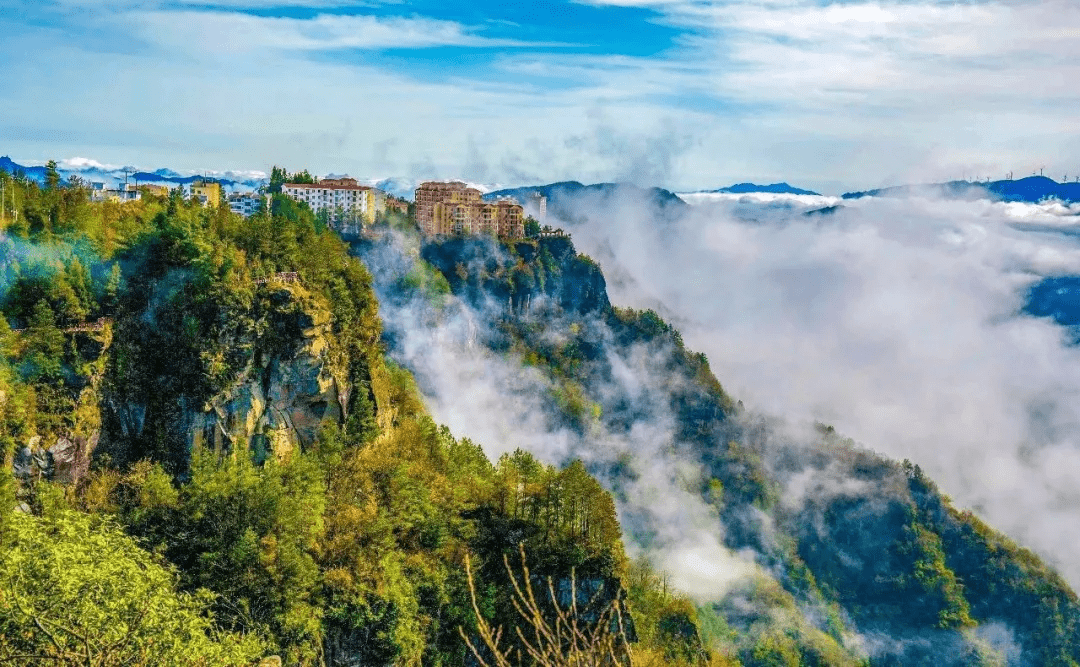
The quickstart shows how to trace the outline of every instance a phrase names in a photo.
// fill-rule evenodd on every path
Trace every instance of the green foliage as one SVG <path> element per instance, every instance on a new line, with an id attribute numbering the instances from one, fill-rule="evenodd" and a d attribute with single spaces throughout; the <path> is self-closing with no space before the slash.
<path id="1" fill-rule="evenodd" d="M 630 563 L 625 580 L 629 605 L 639 643 L 636 651 L 655 653 L 668 665 L 696 665 L 705 659 L 706 651 L 699 629 L 701 625 L 696 608 L 688 598 L 671 588 L 666 574 L 656 570 L 646 558 L 638 558 Z M 718 625 L 727 629 L 721 618 L 712 615 Z M 712 627 L 713 636 L 725 632 L 718 627 Z"/>
<path id="2" fill-rule="evenodd" d="M 244 633 L 264 633 L 273 638 L 279 650 L 292 661 L 312 660 L 319 652 L 322 613 L 316 599 L 320 578 L 315 553 L 324 529 L 323 512 L 326 502 L 324 479 L 315 462 L 302 454 L 285 463 L 270 462 L 258 468 L 246 456 L 216 460 L 213 456 L 197 452 L 191 466 L 191 481 L 174 491 L 161 467 L 136 467 L 120 487 L 123 517 L 131 530 L 156 548 L 180 568 L 182 586 L 188 590 L 207 588 L 219 595 L 213 608 L 221 626 Z"/>
<path id="3" fill-rule="evenodd" d="M 443 275 L 431 265 L 420 259 L 409 272 L 400 281 L 400 289 L 406 294 L 417 293 L 432 306 L 438 306 L 442 304 L 446 296 L 451 292 L 449 283 Z"/>
<path id="4" fill-rule="evenodd" d="M 24 665 L 82 665 L 158 667 L 248 665 L 262 655 L 266 646 L 257 635 L 229 633 L 217 629 L 209 609 L 215 597 L 203 591 L 177 592 L 175 575 L 114 526 L 77 512 L 66 511 L 42 518 L 12 512 L 4 507 L 4 545 L 0 552 L 0 662 Z"/>

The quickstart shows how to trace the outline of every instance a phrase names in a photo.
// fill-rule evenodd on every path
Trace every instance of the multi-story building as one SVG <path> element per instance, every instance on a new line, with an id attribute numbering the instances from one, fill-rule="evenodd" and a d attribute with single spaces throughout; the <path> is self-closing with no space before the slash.
<path id="1" fill-rule="evenodd" d="M 221 184 L 215 181 L 205 180 L 193 180 L 190 185 L 190 189 L 191 197 L 199 200 L 204 207 L 216 208 L 220 205 L 222 198 L 222 188 Z"/>
<path id="2" fill-rule="evenodd" d="M 231 211 L 245 217 L 249 217 L 259 211 L 264 199 L 262 195 L 253 192 L 247 193 L 236 193 L 228 195 L 228 203 Z"/>
<path id="3" fill-rule="evenodd" d="M 156 196 L 168 197 L 170 193 L 170 190 L 168 186 L 157 184 L 144 184 L 137 187 L 137 188 L 145 194 Z"/>
<path id="4" fill-rule="evenodd" d="M 316 213 L 327 209 L 331 221 L 340 231 L 358 233 L 364 223 L 370 224 L 375 221 L 376 214 L 385 211 L 386 203 L 385 193 L 369 186 L 361 185 L 353 178 L 324 179 L 314 184 L 282 184 L 282 192 L 293 199 L 307 203 Z"/>
<path id="5" fill-rule="evenodd" d="M 514 200 L 501 200 L 494 202 L 483 201 L 481 192 L 460 182 L 425 182 L 415 191 L 416 216 L 423 235 L 486 234 L 510 237 L 523 237 L 523 208 Z"/>
<path id="6" fill-rule="evenodd" d="M 408 214 L 409 205 L 408 201 L 389 195 L 386 198 L 386 209 L 388 212 L 392 210 L 404 214 Z"/>
<path id="7" fill-rule="evenodd" d="M 447 235 L 453 233 L 462 233 L 459 227 L 471 223 L 471 217 L 463 206 L 482 203 L 482 194 L 479 190 L 472 188 L 461 182 L 424 182 L 416 189 L 415 196 L 417 221 L 425 235 Z M 462 208 L 455 212 L 454 208 Z"/>
<path id="8" fill-rule="evenodd" d="M 126 183 L 122 184 L 118 184 L 115 188 L 108 188 L 105 183 L 99 182 L 92 182 L 90 185 L 90 195 L 91 201 L 105 201 L 122 202 L 137 201 L 141 199 L 141 192 L 134 186 Z"/>
<path id="9" fill-rule="evenodd" d="M 525 219 L 523 207 L 512 199 L 500 199 L 495 203 L 498 210 L 498 235 L 501 236 L 515 238 L 520 238 L 524 236 L 524 221 Z"/>
<path id="10" fill-rule="evenodd" d="M 525 203 L 526 207 L 537 212 L 537 221 L 542 224 L 546 222 L 546 215 L 547 199 L 540 191 L 535 191 L 527 196 Z"/>

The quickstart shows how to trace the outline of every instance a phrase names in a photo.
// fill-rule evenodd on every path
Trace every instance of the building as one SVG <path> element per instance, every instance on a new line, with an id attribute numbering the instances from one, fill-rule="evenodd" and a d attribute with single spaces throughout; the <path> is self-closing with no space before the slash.
<path id="1" fill-rule="evenodd" d="M 395 211 L 402 214 L 408 214 L 409 202 L 405 200 L 389 195 L 387 195 L 386 202 L 386 211 Z"/>
<path id="2" fill-rule="evenodd" d="M 520 238 L 524 236 L 524 221 L 525 219 L 523 207 L 512 199 L 500 199 L 495 203 L 498 210 L 498 235 L 503 237 Z"/>
<path id="3" fill-rule="evenodd" d="M 221 184 L 215 181 L 203 180 L 196 180 L 191 182 L 190 187 L 191 197 L 199 200 L 204 207 L 210 207 L 214 208 L 218 207 L 222 199 L 222 189 Z"/>
<path id="4" fill-rule="evenodd" d="M 264 199 L 262 195 L 253 192 L 247 193 L 234 193 L 229 195 L 227 200 L 231 211 L 244 217 L 248 217 L 260 211 Z"/>
<path id="5" fill-rule="evenodd" d="M 123 202 L 136 201 L 141 200 L 142 193 L 135 186 L 128 184 L 119 184 L 114 188 L 108 188 L 105 183 L 99 182 L 92 182 L 90 185 L 90 195 L 91 201 L 99 202 L 104 201 Z"/>
<path id="6" fill-rule="evenodd" d="M 536 220 L 542 224 L 546 222 L 546 215 L 547 199 L 540 191 L 535 191 L 526 197 L 525 207 L 529 209 L 530 215 L 534 210 L 537 215 Z"/>
<path id="7" fill-rule="evenodd" d="M 333 179 L 325 179 L 313 184 L 301 184 L 287 183 L 282 185 L 282 192 L 295 200 L 307 203 L 317 213 L 327 209 L 332 224 L 342 232 L 359 233 L 363 224 L 373 224 L 378 213 L 385 212 L 386 196 L 382 191 L 365 185 L 360 185 L 354 178 L 344 177 Z"/>
<path id="8" fill-rule="evenodd" d="M 454 212 L 456 207 L 478 204 L 482 203 L 482 193 L 478 190 L 467 187 L 463 182 L 424 182 L 415 190 L 416 216 L 422 232 L 426 235 L 447 235 L 455 232 L 455 221 L 459 225 L 469 221 L 465 211 Z"/>
<path id="9" fill-rule="evenodd" d="M 461 182 L 425 182 L 415 191 L 416 217 L 423 234 L 429 236 L 460 234 L 487 234 L 510 237 L 521 237 L 524 232 L 523 226 L 524 222 L 523 208 L 513 200 L 505 199 L 494 202 L 485 202 L 480 191 Z"/>
<path id="10" fill-rule="evenodd" d="M 157 184 L 144 184 L 137 187 L 144 194 L 163 197 L 168 197 L 170 193 L 170 189 L 168 186 Z"/>

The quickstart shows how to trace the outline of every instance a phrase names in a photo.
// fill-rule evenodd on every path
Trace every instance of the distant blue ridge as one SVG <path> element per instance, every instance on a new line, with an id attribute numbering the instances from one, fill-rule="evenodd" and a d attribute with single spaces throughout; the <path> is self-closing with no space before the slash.
<path id="1" fill-rule="evenodd" d="M 739 183 L 734 185 L 705 192 L 718 193 L 746 194 L 749 193 L 762 193 L 804 195 L 820 196 L 820 193 L 795 187 L 785 182 L 765 185 L 750 183 Z"/>
<path id="2" fill-rule="evenodd" d="M 869 196 L 880 197 L 900 197 L 914 195 L 927 195 L 969 200 L 987 198 L 998 201 L 1036 203 L 1050 199 L 1056 199 L 1067 203 L 1080 202 L 1080 183 L 1060 183 L 1044 176 L 1032 176 L 1014 180 L 1002 180 L 989 182 L 952 181 L 944 183 L 897 186 L 842 194 L 843 199 L 855 199 Z"/>
<path id="3" fill-rule="evenodd" d="M 129 174 L 128 178 L 133 182 L 144 183 L 169 183 L 179 185 L 186 185 L 196 180 L 203 180 L 207 178 L 199 175 L 183 176 L 171 169 L 163 168 L 150 172 L 141 171 Z M 28 178 L 39 183 L 44 183 L 46 171 L 45 166 L 24 166 L 14 162 L 6 155 L 0 158 L 0 170 L 13 174 L 21 172 Z M 108 171 L 93 167 L 79 170 L 65 169 L 61 167 L 57 170 L 64 176 L 76 175 L 87 181 L 117 182 L 124 179 L 116 175 L 119 170 Z M 208 177 L 226 187 L 246 186 L 255 187 L 264 182 L 259 180 L 238 181 L 226 178 Z"/>
<path id="4" fill-rule="evenodd" d="M 1034 317 L 1048 317 L 1071 333 L 1073 345 L 1080 344 L 1080 276 L 1058 276 L 1045 278 L 1032 286 L 1029 290 L 1023 312 Z"/>

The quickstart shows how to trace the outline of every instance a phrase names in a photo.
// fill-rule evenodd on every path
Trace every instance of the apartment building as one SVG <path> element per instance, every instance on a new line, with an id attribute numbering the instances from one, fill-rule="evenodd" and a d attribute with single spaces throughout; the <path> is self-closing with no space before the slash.
<path id="1" fill-rule="evenodd" d="M 108 188 L 104 182 L 91 182 L 89 188 L 91 201 L 99 202 L 102 201 L 125 202 L 141 200 L 142 193 L 134 185 L 128 184 L 119 184 L 114 188 Z"/>
<path id="2" fill-rule="evenodd" d="M 536 219 L 542 224 L 546 222 L 547 204 L 547 199 L 540 191 L 535 191 L 527 196 L 525 204 L 531 211 L 535 211 L 537 216 Z"/>
<path id="3" fill-rule="evenodd" d="M 230 194 L 227 199 L 231 212 L 241 215 L 246 218 L 258 212 L 264 199 L 262 195 L 252 192 L 247 193 L 238 193 Z"/>
<path id="4" fill-rule="evenodd" d="M 424 235 L 483 234 L 511 237 L 519 237 L 524 235 L 524 221 L 523 208 L 515 201 L 506 199 L 493 202 L 485 202 L 480 191 L 461 182 L 424 182 L 416 189 L 415 194 L 417 221 Z"/>
<path id="5" fill-rule="evenodd" d="M 221 184 L 215 181 L 203 180 L 193 180 L 189 186 L 191 195 L 195 199 L 199 200 L 204 207 L 217 208 L 221 202 L 223 190 Z"/>
<path id="6" fill-rule="evenodd" d="M 282 184 L 282 192 L 293 199 L 307 203 L 317 213 L 325 209 L 330 212 L 331 220 L 341 231 L 358 233 L 363 223 L 370 224 L 374 222 L 378 213 L 386 211 L 386 195 L 380 190 L 358 183 L 354 178 L 344 177 L 332 179 L 323 179 L 313 184 Z"/>
<path id="7" fill-rule="evenodd" d="M 170 189 L 168 186 L 157 184 L 144 184 L 137 187 L 144 194 L 163 197 L 168 197 L 170 193 Z"/>

